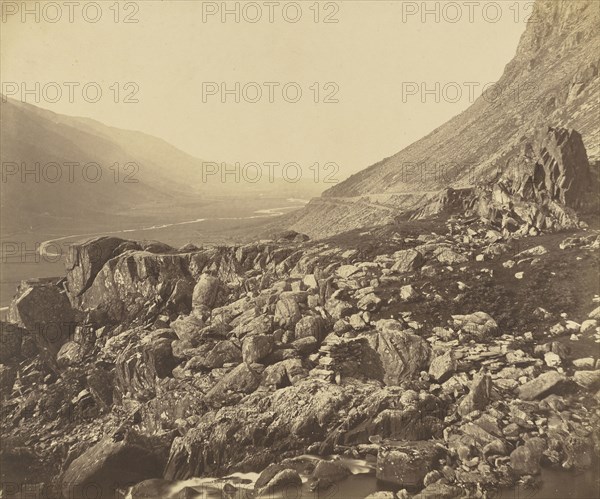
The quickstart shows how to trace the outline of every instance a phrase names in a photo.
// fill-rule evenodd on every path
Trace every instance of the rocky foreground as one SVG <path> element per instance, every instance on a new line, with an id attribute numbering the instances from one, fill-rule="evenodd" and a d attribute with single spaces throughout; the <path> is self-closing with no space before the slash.
<path id="1" fill-rule="evenodd" d="M 399 497 L 484 497 L 490 491 L 520 483 L 534 487 L 542 467 L 575 470 L 597 466 L 600 371 L 598 356 L 600 302 L 598 278 L 600 230 L 581 221 L 576 212 L 591 178 L 581 138 L 573 131 L 549 130 L 539 161 L 531 162 L 531 176 L 517 180 L 503 179 L 466 197 L 450 191 L 440 198 L 440 209 L 426 220 L 404 221 L 316 241 L 291 231 L 271 240 L 239 246 L 172 248 L 164 244 L 102 237 L 72 247 L 66 263 L 66 277 L 22 282 L 1 331 L 0 376 L 2 399 L 2 497 L 115 497 L 149 497 L 193 498 L 199 494 L 191 485 L 169 496 L 169 484 L 192 477 L 224 476 L 235 471 L 263 471 L 253 487 L 257 497 L 302 485 L 296 455 L 348 456 L 374 462 L 378 480 Z M 308 470 L 310 490 L 335 498 L 335 487 L 352 473 L 341 461 L 323 459 Z M 236 483 L 224 483 L 222 497 L 241 497 Z"/>

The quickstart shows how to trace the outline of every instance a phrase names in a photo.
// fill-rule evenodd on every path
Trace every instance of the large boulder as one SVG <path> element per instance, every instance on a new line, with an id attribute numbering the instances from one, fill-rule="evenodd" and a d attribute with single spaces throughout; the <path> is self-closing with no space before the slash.
<path id="1" fill-rule="evenodd" d="M 125 241 L 119 238 L 103 236 L 89 240 L 81 244 L 70 245 L 65 264 L 67 272 L 67 280 L 69 292 L 74 296 L 80 296 L 92 283 L 98 273 L 107 261 L 116 255 L 116 251 Z"/>
<path id="2" fill-rule="evenodd" d="M 202 274 L 194 288 L 192 299 L 192 306 L 195 311 L 199 311 L 201 312 L 207 309 L 210 310 L 216 306 L 223 304 L 223 300 L 226 296 L 226 290 L 222 282 L 216 277 L 206 274 Z"/>
<path id="3" fill-rule="evenodd" d="M 584 144 L 581 136 L 576 130 L 561 128 L 549 128 L 539 147 L 540 158 L 536 164 L 533 175 L 533 183 L 537 191 L 547 193 L 550 198 L 572 208 L 577 208 L 581 206 L 585 198 L 584 194 L 590 189 L 591 175 L 589 162 Z"/>
<path id="4" fill-rule="evenodd" d="M 9 321 L 17 324 L 23 327 L 31 334 L 39 348 L 47 352 L 53 360 L 63 344 L 73 338 L 78 317 L 77 313 L 72 307 L 65 291 L 59 284 L 58 279 L 49 278 L 47 279 L 39 279 L 22 282 L 18 289 L 17 294 L 10 306 L 9 313 Z"/>
<path id="5" fill-rule="evenodd" d="M 429 344 L 410 330 L 404 330 L 400 322 L 393 320 L 380 320 L 376 325 L 377 331 L 368 336 L 371 347 L 377 352 L 384 370 L 384 382 L 388 385 L 397 385 L 404 381 L 412 378 L 428 368 L 431 351 Z"/>
<path id="6" fill-rule="evenodd" d="M 146 479 L 161 477 L 164 460 L 164 449 L 156 449 L 145 439 L 129 431 L 121 441 L 111 437 L 106 437 L 72 461 L 61 479 L 63 496 L 74 499 L 83 499 L 91 497 L 115 497 L 116 490 L 131 486 Z"/>

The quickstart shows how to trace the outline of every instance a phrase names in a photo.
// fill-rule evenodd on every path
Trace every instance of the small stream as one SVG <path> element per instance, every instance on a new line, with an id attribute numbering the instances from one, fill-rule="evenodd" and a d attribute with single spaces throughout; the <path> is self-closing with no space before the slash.
<path id="1" fill-rule="evenodd" d="M 351 476 L 326 490 L 310 491 L 310 470 L 321 457 L 306 455 L 294 459 L 294 466 L 301 475 L 303 484 L 301 488 L 289 488 L 268 495 L 269 499 L 361 499 L 377 491 L 392 491 L 397 492 L 399 488 L 377 481 L 375 474 L 375 460 L 360 460 L 334 456 L 336 462 L 343 464 L 352 472 Z M 600 485 L 598 481 L 598 474 L 591 470 L 579 472 L 544 469 L 538 479 L 538 486 L 533 488 L 520 485 L 511 488 L 488 492 L 488 498 L 492 499 L 598 499 L 600 495 Z M 228 498 L 237 499 L 253 498 L 254 494 L 254 485 L 260 473 L 234 473 L 222 478 L 193 478 L 168 484 L 166 489 L 156 490 L 157 496 L 128 495 L 126 499 L 138 499 L 142 497 L 163 497 L 167 499 L 178 497 L 216 499 Z M 186 487 L 188 494 L 192 488 L 197 495 L 182 495 Z"/>

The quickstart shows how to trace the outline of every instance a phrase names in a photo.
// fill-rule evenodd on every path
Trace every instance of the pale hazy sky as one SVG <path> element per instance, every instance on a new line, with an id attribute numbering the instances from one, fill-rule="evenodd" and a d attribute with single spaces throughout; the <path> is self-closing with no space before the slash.
<path id="1" fill-rule="evenodd" d="M 303 17 L 293 24 L 298 11 L 293 2 L 282 1 L 272 7 L 273 23 L 269 22 L 269 3 L 240 4 L 240 23 L 230 14 L 223 23 L 219 12 L 203 20 L 203 12 L 221 8 L 221 2 L 179 1 L 146 1 L 119 4 L 119 22 L 115 22 L 114 1 L 98 2 L 102 16 L 95 24 L 97 8 L 84 0 L 72 8 L 73 23 L 69 22 L 69 6 L 60 1 L 49 7 L 39 4 L 39 23 L 31 13 L 22 19 L 22 2 L 3 2 L 1 72 L 4 91 L 11 89 L 10 82 L 44 85 L 56 81 L 64 95 L 54 104 L 42 96 L 38 105 L 60 113 L 90 117 L 110 125 L 143 131 L 158 136 L 199 158 L 232 162 L 296 161 L 304 166 L 332 161 L 340 165 L 340 178 L 393 154 L 469 106 L 467 81 L 481 85 L 498 80 L 506 63 L 512 58 L 533 2 L 523 1 L 517 10 L 512 2 L 428 2 L 431 13 L 422 19 L 422 2 L 346 1 L 321 2 L 316 23 L 314 1 L 298 2 Z M 259 103 L 235 102 L 233 95 L 223 104 L 219 95 L 203 97 L 203 82 L 226 83 L 229 88 L 257 81 L 264 93 Z M 451 82 L 459 83 L 464 97 L 458 102 L 436 102 L 433 94 L 423 104 L 419 95 L 402 97 L 406 82 L 425 83 L 431 88 Z M 114 103 L 114 82 L 120 83 L 120 101 L 135 87 L 122 88 L 128 81 L 138 85 L 137 103 Z M 91 81 L 102 89 L 102 96 L 97 103 L 86 102 L 80 88 Z M 314 82 L 320 85 L 320 101 L 337 87 L 337 103 L 314 103 Z M 290 81 L 288 98 L 292 100 L 298 85 L 303 95 L 297 103 L 286 102 L 280 89 Z M 79 82 L 71 104 L 65 82 Z M 272 104 L 264 82 L 278 82 Z M 54 86 L 46 86 L 48 99 L 55 99 Z M 247 99 L 255 98 L 255 87 L 248 86 Z M 247 22 L 255 18 L 259 7 L 263 17 L 256 23 Z M 138 23 L 123 23 L 126 15 Z M 88 97 L 94 98 L 94 87 L 90 85 Z M 446 94 L 453 100 L 455 85 Z M 28 2 L 28 8 L 35 9 L 37 2 Z M 326 16 L 338 23 L 323 23 Z M 36 104 L 31 94 L 25 100 Z M 22 99 L 20 91 L 12 98 Z"/>

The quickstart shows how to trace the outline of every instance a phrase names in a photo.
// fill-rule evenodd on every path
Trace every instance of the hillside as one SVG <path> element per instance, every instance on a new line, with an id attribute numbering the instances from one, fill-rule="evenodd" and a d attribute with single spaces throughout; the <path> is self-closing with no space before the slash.
<path id="1" fill-rule="evenodd" d="M 291 228 L 315 236 L 322 236 L 364 226 L 389 222 L 399 213 L 416 210 L 428 204 L 441 189 L 463 187 L 491 181 L 501 175 L 507 175 L 520 165 L 513 160 L 524 150 L 530 147 L 539 131 L 552 127 L 573 128 L 581 134 L 591 163 L 600 159 L 599 110 L 600 94 L 597 55 L 600 51 L 600 3 L 592 0 L 574 1 L 537 1 L 532 19 L 521 38 L 516 54 L 495 86 L 479 98 L 465 111 L 402 151 L 367 168 L 325 192 L 322 197 L 312 200 L 305 210 L 290 220 Z"/>

